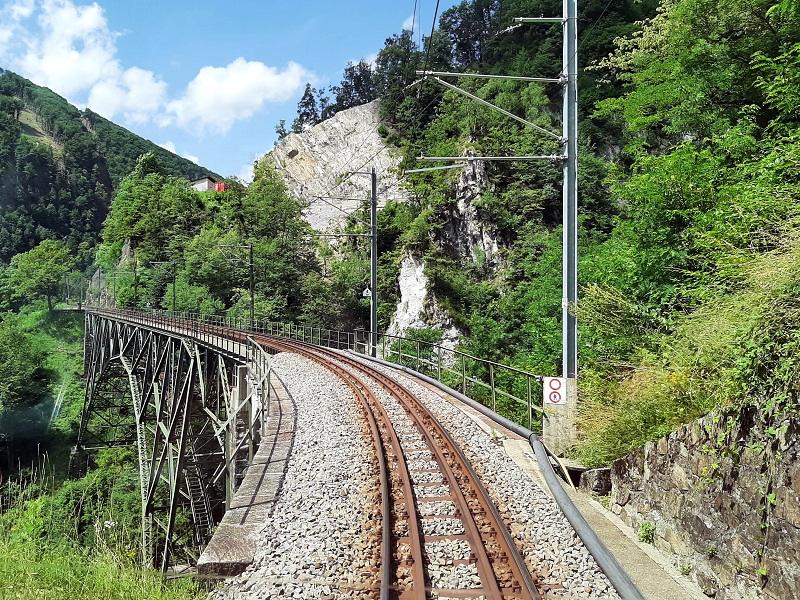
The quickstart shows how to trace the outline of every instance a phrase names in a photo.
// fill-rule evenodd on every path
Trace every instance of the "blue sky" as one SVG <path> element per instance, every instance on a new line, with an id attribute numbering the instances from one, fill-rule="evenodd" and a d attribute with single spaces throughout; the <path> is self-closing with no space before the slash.
<path id="1" fill-rule="evenodd" d="M 224 175 L 243 175 L 254 159 L 270 149 L 275 139 L 274 126 L 281 119 L 292 120 L 306 81 L 322 87 L 337 83 L 347 60 L 372 59 L 387 37 L 401 30 L 413 12 L 414 0 L 332 0 L 324 1 L 232 0 L 224 1 L 146 0 L 0 0 L 0 64 L 58 92 L 80 107 L 87 106 L 135 132 Z M 420 25 L 429 33 L 435 0 L 419 0 Z M 442 0 L 439 12 L 455 4 L 456 0 Z"/>

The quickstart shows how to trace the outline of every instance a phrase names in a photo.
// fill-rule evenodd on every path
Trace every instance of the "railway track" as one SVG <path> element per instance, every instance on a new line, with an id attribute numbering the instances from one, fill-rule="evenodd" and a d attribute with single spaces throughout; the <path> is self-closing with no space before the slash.
<path id="1" fill-rule="evenodd" d="M 538 598 L 575 590 L 580 596 L 609 597 L 639 599 L 643 597 L 565 495 L 535 434 L 494 414 L 448 388 L 443 389 L 524 438 L 528 436 L 556 502 L 546 501 L 538 488 L 516 486 L 517 470 L 486 438 L 474 435 L 459 413 L 415 379 L 396 378 L 390 369 L 349 353 L 261 332 L 160 314 L 96 310 L 98 314 L 164 332 L 191 337 L 215 351 L 241 360 L 255 344 L 285 355 L 276 359 L 276 369 L 311 399 L 302 430 L 308 450 L 301 463 L 294 465 L 294 486 L 279 514 L 286 514 L 280 530 L 288 534 L 266 540 L 276 562 L 266 563 L 239 586 L 243 590 L 262 585 L 277 592 L 328 594 L 337 589 L 348 598 Z M 491 479 L 492 493 L 501 500 L 507 525 L 451 431 Z M 348 481 L 334 500 L 316 473 L 331 473 L 335 481 Z M 508 529 L 512 527 L 532 567 L 530 572 Z M 290 355 L 300 356 L 330 372 L 325 374 Z M 306 569 L 300 579 L 285 574 L 296 574 L 298 563 Z M 350 469 L 357 473 L 355 489 L 347 477 Z M 351 398 L 355 399 L 361 418 L 351 411 Z M 324 562 L 329 556 L 345 557 L 345 561 Z M 513 515 L 508 514 L 508 502 L 517 502 Z M 315 524 L 320 516 L 334 527 Z M 309 530 L 325 534 L 318 538 L 307 536 Z M 558 543 L 558 556 L 551 556 L 553 544 Z M 440 384 L 417 375 L 437 388 Z M 332 414 L 330 423 L 319 417 Z M 308 498 L 320 498 L 319 505 Z"/>
<path id="2" fill-rule="evenodd" d="M 383 533 L 380 598 L 396 597 L 414 599 L 435 598 L 540 599 L 535 582 L 496 507 L 462 451 L 427 408 L 406 388 L 381 372 L 332 350 L 267 336 L 255 335 L 253 339 L 277 351 L 295 352 L 321 365 L 346 382 L 367 414 L 381 470 L 383 509 L 382 525 Z M 397 404 L 392 415 L 363 378 L 371 379 Z M 446 575 L 448 566 L 452 566 L 450 578 Z M 241 335 L 229 330 L 228 335 Z"/>
<path id="3" fill-rule="evenodd" d="M 381 599 L 396 598 L 414 600 L 430 598 L 539 599 L 541 595 L 497 508 L 461 449 L 422 402 L 405 387 L 378 370 L 340 352 L 298 341 L 222 327 L 212 327 L 219 335 L 244 342 L 247 337 L 278 352 L 292 352 L 305 357 L 331 372 L 349 387 L 367 419 L 379 467 L 382 503 L 379 595 Z M 368 380 L 373 381 L 395 405 L 392 414 L 371 388 Z"/>

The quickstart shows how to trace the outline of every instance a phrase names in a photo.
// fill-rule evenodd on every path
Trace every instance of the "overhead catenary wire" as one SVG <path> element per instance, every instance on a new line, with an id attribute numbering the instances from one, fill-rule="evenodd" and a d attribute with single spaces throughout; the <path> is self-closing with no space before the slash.
<path id="1" fill-rule="evenodd" d="M 338 177 L 336 183 L 328 187 L 321 196 L 329 196 L 331 192 L 349 180 L 352 175 L 352 171 L 347 171 L 354 159 L 366 143 L 367 139 L 379 129 L 381 123 L 379 118 L 378 121 L 370 130 L 369 134 L 365 135 L 360 145 L 351 155 Z M 410 38 L 413 44 L 413 36 L 416 25 L 419 22 L 418 13 L 421 13 L 421 4 L 418 0 L 414 1 L 412 16 L 412 27 L 410 33 Z M 380 148 L 353 170 L 359 170 L 372 161 L 384 148 Z M 435 25 L 435 20 L 438 13 L 439 1 L 437 0 L 436 9 L 432 26 L 432 32 Z"/>
<path id="2" fill-rule="evenodd" d="M 436 20 L 437 19 L 440 2 L 440 0 L 437 0 L 432 21 L 430 35 L 428 39 L 428 45 L 426 50 L 426 54 L 423 69 L 423 71 L 426 71 L 428 66 L 431 50 L 433 42 L 433 35 L 435 30 Z M 419 88 L 417 96 L 418 100 L 420 95 L 420 90 Z"/>
<path id="3" fill-rule="evenodd" d="M 380 119 L 371 129 L 369 135 L 365 136 L 358 148 L 351 154 L 351 158 L 347 161 L 341 175 L 346 176 L 336 184 L 326 190 L 324 195 L 328 195 L 331 191 L 349 180 L 352 175 L 345 170 L 349 167 L 353 159 L 363 147 L 371 134 L 375 133 L 381 124 Z M 410 39 L 413 45 L 413 39 L 414 29 L 417 22 L 418 0 L 415 0 L 412 15 L 412 27 L 410 33 Z M 384 148 L 380 148 L 367 159 L 354 169 L 359 170 L 372 161 Z M 438 14 L 438 0 L 436 11 Z M 433 26 L 435 25 L 435 14 Z M 410 57 L 406 57 L 407 62 Z"/>
<path id="4" fill-rule="evenodd" d="M 339 206 L 333 203 L 328 201 L 325 196 L 313 196 L 311 201 L 307 198 L 300 197 L 302 198 L 300 199 L 307 200 L 309 207 L 313 201 L 318 200 L 342 213 L 349 218 L 352 217 L 358 222 L 362 224 L 368 225 L 366 222 L 353 215 L 355 211 L 349 212 L 345 210 Z M 347 200 L 360 201 L 362 200 L 351 198 L 346 198 Z M 345 199 L 344 197 L 339 199 Z"/>
<path id="5" fill-rule="evenodd" d="M 563 83 L 563 78 L 528 77 L 522 76 L 500 75 L 466 72 L 423 71 L 416 71 L 416 75 L 422 75 L 424 79 L 426 76 L 449 77 L 457 77 L 491 79 L 548 83 Z"/>
<path id="6" fill-rule="evenodd" d="M 547 17 L 537 18 L 532 18 L 518 17 L 514 18 L 515 24 L 498 33 L 503 33 L 512 31 L 520 27 L 525 23 L 564 23 L 566 20 L 565 16 L 548 18 Z M 606 13 L 614 0 L 608 0 L 600 14 L 585 31 L 582 32 L 581 37 L 585 38 L 588 33 L 595 27 Z M 576 59 L 580 46 L 576 46 L 576 50 L 568 59 L 566 64 L 559 73 L 559 77 L 564 77 Z"/>

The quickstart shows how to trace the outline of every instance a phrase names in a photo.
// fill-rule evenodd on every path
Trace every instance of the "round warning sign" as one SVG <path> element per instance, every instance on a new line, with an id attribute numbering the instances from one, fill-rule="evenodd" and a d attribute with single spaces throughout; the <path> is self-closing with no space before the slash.
<path id="1" fill-rule="evenodd" d="M 543 398 L 544 404 L 555 405 L 566 405 L 567 400 L 566 379 L 558 377 L 543 377 Z"/>

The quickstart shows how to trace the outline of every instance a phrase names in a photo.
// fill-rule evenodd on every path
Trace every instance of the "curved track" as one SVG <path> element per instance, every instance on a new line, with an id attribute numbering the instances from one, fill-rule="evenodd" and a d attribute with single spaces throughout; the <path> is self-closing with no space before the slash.
<path id="1" fill-rule="evenodd" d="M 410 545 L 410 553 L 396 549 L 394 555 L 397 561 L 408 564 L 410 558 L 411 580 L 409 585 L 390 581 L 393 577 L 384 569 L 382 575 L 382 589 L 390 589 L 410 598 L 425 598 L 427 589 L 439 596 L 497 598 L 540 598 L 535 584 L 496 507 L 462 451 L 427 408 L 409 390 L 380 371 L 335 351 L 279 338 L 256 335 L 253 339 L 276 350 L 300 353 L 351 382 L 360 381 L 361 390 L 370 407 L 373 417 L 382 423 L 383 443 L 394 457 L 393 471 L 397 474 L 402 489 L 399 516 L 405 517 L 408 527 L 408 536 L 395 541 L 395 546 Z M 421 501 L 446 501 L 455 504 L 457 518 L 463 525 L 463 539 L 469 544 L 471 552 L 470 562 L 475 561 L 480 579 L 480 587 L 460 588 L 437 588 L 429 585 L 425 574 L 423 552 L 424 543 L 455 537 L 450 535 L 424 535 L 419 526 L 420 517 L 415 505 Z M 423 438 L 450 492 L 445 496 L 415 496 L 412 490 L 412 475 L 409 471 L 397 433 L 385 409 L 361 379 L 354 376 L 354 372 L 371 379 L 402 406 Z"/>
<path id="2" fill-rule="evenodd" d="M 369 426 L 380 474 L 382 540 L 380 554 L 381 570 L 379 591 L 381 599 L 470 598 L 501 599 L 506 598 L 541 599 L 534 581 L 497 508 L 461 449 L 422 402 L 404 386 L 374 367 L 337 351 L 297 341 L 217 326 L 205 327 L 206 331 L 237 341 L 245 341 L 247 337 L 277 352 L 292 352 L 303 356 L 330 371 L 350 389 L 362 410 Z M 448 561 L 454 568 L 475 566 L 478 580 L 466 585 L 443 585 L 434 572 L 431 553 L 426 549 L 438 543 L 468 544 L 468 555 Z M 421 514 L 419 506 L 426 505 L 454 505 L 454 511 L 447 514 Z M 371 386 L 376 386 L 402 409 L 402 413 L 390 412 Z M 455 523 L 455 534 L 437 525 L 436 521 Z M 426 490 L 436 490 L 435 495 Z"/>

